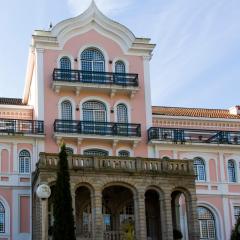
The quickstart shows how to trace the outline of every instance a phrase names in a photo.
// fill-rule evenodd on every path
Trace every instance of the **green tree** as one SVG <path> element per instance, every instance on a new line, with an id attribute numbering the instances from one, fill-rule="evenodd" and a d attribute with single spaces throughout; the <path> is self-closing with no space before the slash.
<path id="1" fill-rule="evenodd" d="M 67 156 L 65 144 L 61 145 L 61 150 L 59 154 L 59 160 L 58 164 L 57 177 L 54 194 L 53 199 L 53 214 L 54 218 L 53 231 L 53 240 L 75 240 L 74 220 L 73 213 L 72 204 L 72 200 L 70 188 L 70 180 Z"/>
<path id="2" fill-rule="evenodd" d="M 233 230 L 232 231 L 231 236 L 231 240 L 240 240 L 240 217 L 238 217 L 238 219 Z"/>

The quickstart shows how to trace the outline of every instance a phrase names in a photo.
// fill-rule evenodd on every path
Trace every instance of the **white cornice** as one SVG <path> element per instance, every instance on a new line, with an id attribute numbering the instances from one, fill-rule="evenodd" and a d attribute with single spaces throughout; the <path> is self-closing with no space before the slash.
<path id="1" fill-rule="evenodd" d="M 19 110 L 17 109 L 22 110 L 32 110 L 33 108 L 33 106 L 27 105 L 12 105 L 0 104 L 0 112 L 2 108 L 3 110 L 8 109 Z"/>
<path id="2" fill-rule="evenodd" d="M 26 104 L 28 103 L 29 94 L 31 83 L 32 78 L 33 74 L 34 66 L 35 62 L 34 57 L 35 55 L 33 47 L 30 47 L 29 52 L 27 66 L 25 81 L 23 96 L 23 103 Z"/>
<path id="3" fill-rule="evenodd" d="M 126 27 L 121 24 L 114 21 L 105 16 L 97 7 L 93 1 L 87 10 L 80 15 L 76 17 L 65 20 L 59 23 L 50 31 L 42 31 L 38 30 L 34 32 L 33 37 L 33 45 L 36 47 L 53 48 L 58 49 L 62 49 L 65 43 L 71 38 L 89 31 L 94 30 L 105 36 L 110 38 L 116 42 L 117 42 L 124 52 L 130 54 L 134 55 L 147 56 L 151 55 L 153 48 L 154 50 L 155 45 L 150 43 L 150 38 L 136 38 L 132 32 Z"/>

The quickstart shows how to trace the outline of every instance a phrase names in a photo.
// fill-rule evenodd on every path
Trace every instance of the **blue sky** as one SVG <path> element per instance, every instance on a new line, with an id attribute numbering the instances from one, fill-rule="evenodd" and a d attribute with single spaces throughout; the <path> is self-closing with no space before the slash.
<path id="1" fill-rule="evenodd" d="M 97 6 L 108 16 L 130 28 L 137 37 L 150 37 L 153 43 L 157 43 L 151 63 L 151 75 L 152 101 L 153 105 L 180 106 L 218 108 L 228 108 L 240 103 L 240 0 L 234 0 L 123 0 L 119 1 L 113 0 L 96 0 Z M 1 2 L 0 17 L 1 28 L 0 49 L 0 97 L 22 97 L 27 60 L 28 50 L 31 40 L 31 35 L 34 29 L 48 29 L 49 23 L 55 24 L 64 19 L 78 15 L 90 5 L 90 0 L 42 0 L 38 1 L 26 0 L 10 0 Z"/>

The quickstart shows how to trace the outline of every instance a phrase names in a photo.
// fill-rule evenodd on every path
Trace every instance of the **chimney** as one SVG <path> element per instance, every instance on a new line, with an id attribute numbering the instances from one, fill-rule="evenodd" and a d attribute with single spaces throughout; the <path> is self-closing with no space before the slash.
<path id="1" fill-rule="evenodd" d="M 237 115 L 240 114 L 240 106 L 238 105 L 230 108 L 229 109 L 229 113 L 233 115 Z"/>

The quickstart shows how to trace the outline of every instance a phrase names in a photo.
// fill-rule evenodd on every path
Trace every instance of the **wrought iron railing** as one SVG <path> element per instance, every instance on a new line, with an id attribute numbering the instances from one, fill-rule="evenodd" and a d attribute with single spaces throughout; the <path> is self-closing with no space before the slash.
<path id="1" fill-rule="evenodd" d="M 43 121 L 29 120 L 10 119 L 9 119 L 0 119 L 0 133 L 4 133 L 21 134 L 44 134 L 44 123 Z"/>
<path id="2" fill-rule="evenodd" d="M 239 145 L 240 143 L 240 132 L 236 131 L 227 131 L 215 130 L 193 129 L 171 128 L 152 127 L 148 131 L 148 137 L 149 141 L 154 140 L 168 142 L 185 144 L 183 143 L 196 143 L 217 144 L 232 144 Z"/>
<path id="3" fill-rule="evenodd" d="M 128 73 L 122 73 L 102 72 L 98 72 L 88 71 L 78 70 L 58 69 L 54 69 L 53 74 L 53 81 L 70 82 L 90 83 L 95 84 L 105 84 L 116 85 L 124 87 L 137 87 L 139 86 L 138 79 L 138 74 Z"/>
<path id="4" fill-rule="evenodd" d="M 55 120 L 54 125 L 54 132 L 59 133 L 84 134 L 105 135 L 115 136 L 132 137 L 141 137 L 141 125 L 139 124 L 122 123 L 104 122 L 81 121 L 72 120 Z"/>

